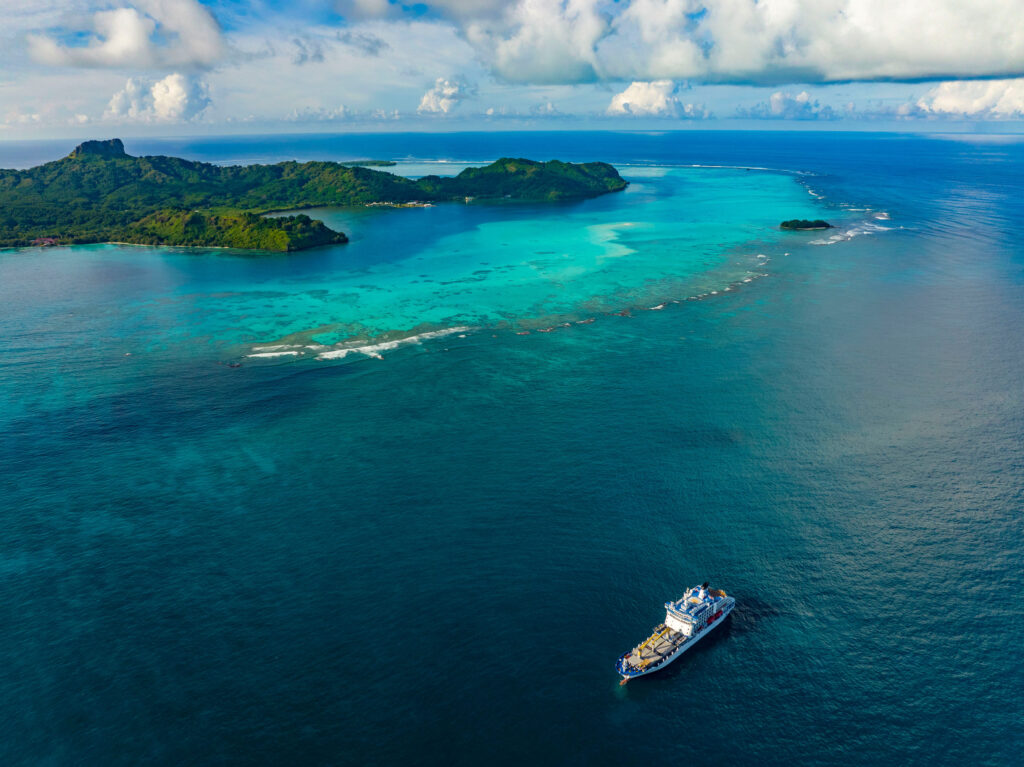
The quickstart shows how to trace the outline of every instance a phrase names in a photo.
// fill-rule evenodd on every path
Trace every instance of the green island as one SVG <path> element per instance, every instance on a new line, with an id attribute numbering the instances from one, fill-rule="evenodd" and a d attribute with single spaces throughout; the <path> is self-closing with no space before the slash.
<path id="1" fill-rule="evenodd" d="M 607 162 L 573 163 L 504 158 L 484 167 L 466 169 L 454 177 L 428 176 L 415 180 L 364 167 L 366 163 L 346 165 L 332 162 L 284 162 L 272 165 L 222 166 L 165 156 L 128 156 L 120 139 L 84 142 L 65 158 L 26 170 L 0 170 L 0 247 L 40 246 L 108 242 L 153 245 L 195 246 L 288 251 L 347 241 L 346 236 L 305 215 L 265 217 L 267 213 L 325 206 L 388 205 L 481 200 L 555 201 L 587 198 L 624 189 L 628 184 Z"/>
<path id="2" fill-rule="evenodd" d="M 816 230 L 832 228 L 832 225 L 825 221 L 820 219 L 816 220 L 795 219 L 793 220 L 784 221 L 780 224 L 780 228 L 784 230 Z"/>

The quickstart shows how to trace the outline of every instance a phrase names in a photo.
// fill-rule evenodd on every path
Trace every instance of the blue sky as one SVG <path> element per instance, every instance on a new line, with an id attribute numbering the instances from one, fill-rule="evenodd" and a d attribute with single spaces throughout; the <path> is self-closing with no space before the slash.
<path id="1" fill-rule="evenodd" d="M 410 4 L 387 0 L 256 0 L 0 0 L 0 138 L 283 131 L 609 128 L 614 129 L 771 128 L 1022 132 L 1024 119 L 1024 35 L 1020 28 L 1021 0 L 659 0 L 433 0 Z"/>

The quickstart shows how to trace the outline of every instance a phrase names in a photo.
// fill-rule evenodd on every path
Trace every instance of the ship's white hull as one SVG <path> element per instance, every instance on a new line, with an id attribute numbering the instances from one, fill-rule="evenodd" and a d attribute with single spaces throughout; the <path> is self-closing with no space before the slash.
<path id="1" fill-rule="evenodd" d="M 666 656 L 665 660 L 655 667 L 627 674 L 621 674 L 624 680 L 631 679 L 660 671 L 698 643 L 704 637 L 724 622 L 725 618 L 730 614 L 735 605 L 735 600 L 729 599 L 728 604 L 723 607 L 721 616 L 686 640 L 670 655 Z"/>

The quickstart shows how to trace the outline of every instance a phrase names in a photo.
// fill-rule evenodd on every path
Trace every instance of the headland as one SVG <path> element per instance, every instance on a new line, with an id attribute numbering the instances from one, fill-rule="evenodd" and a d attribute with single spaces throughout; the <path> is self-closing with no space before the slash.
<path id="1" fill-rule="evenodd" d="M 428 176 L 413 180 L 367 167 L 368 161 L 346 165 L 333 162 L 284 162 L 271 165 L 223 166 L 166 156 L 135 157 L 126 153 L 121 139 L 84 142 L 65 158 L 26 170 L 0 170 L 0 247 L 65 245 L 108 242 L 289 251 L 348 241 L 346 236 L 305 215 L 265 217 L 266 213 L 315 207 L 384 204 L 407 207 L 429 202 L 509 200 L 542 202 L 582 199 L 624 189 L 627 185 L 613 166 L 602 162 L 576 163 L 504 158 L 484 167 L 468 168 L 454 177 Z M 370 161 L 381 166 L 389 161 Z"/>

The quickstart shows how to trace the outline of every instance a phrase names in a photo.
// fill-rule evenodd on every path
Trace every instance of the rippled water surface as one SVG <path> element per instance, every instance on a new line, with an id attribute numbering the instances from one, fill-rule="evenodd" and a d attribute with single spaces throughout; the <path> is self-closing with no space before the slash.
<path id="1" fill-rule="evenodd" d="M 613 161 L 632 183 L 627 192 L 567 206 L 445 206 L 408 210 L 318 211 L 353 236 L 351 245 L 283 256 L 104 246 L 0 251 L 0 497 L 3 510 L 0 758 L 5 764 L 366 763 L 637 763 L 684 758 L 691 764 L 1015 764 L 1024 742 L 1021 486 L 1024 479 L 1024 249 L 1020 237 L 1024 144 L 879 135 L 669 134 L 501 134 L 263 138 L 134 144 L 129 152 L 177 154 L 215 162 L 393 157 L 408 174 L 507 156 Z M 665 671 L 619 688 L 612 664 L 663 618 L 661 603 L 706 578 L 739 600 L 730 622 Z M 2 166 L 56 158 L 71 146 L 0 144 Z M 827 233 L 779 233 L 779 219 L 815 216 L 841 225 Z"/>

